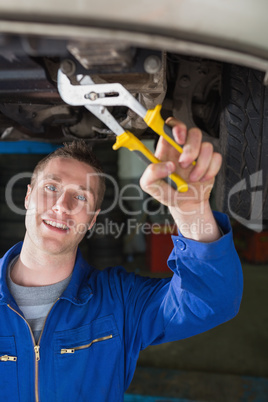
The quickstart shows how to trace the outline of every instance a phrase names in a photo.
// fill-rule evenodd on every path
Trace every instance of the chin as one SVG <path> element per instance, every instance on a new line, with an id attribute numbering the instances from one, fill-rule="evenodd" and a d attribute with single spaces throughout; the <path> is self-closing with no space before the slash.
<path id="1" fill-rule="evenodd" d="M 57 255 L 66 252 L 70 252 L 73 247 L 70 244 L 64 243 L 63 242 L 56 239 L 45 239 L 43 238 L 39 243 L 39 249 L 41 249 L 45 252 L 49 254 Z"/>

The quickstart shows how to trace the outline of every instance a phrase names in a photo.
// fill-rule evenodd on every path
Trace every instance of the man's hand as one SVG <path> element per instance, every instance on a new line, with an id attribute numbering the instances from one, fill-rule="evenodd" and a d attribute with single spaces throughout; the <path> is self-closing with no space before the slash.
<path id="1" fill-rule="evenodd" d="M 197 128 L 193 128 L 188 131 L 185 125 L 173 118 L 169 118 L 166 123 L 173 127 L 173 135 L 176 142 L 184 147 L 181 155 L 169 144 L 161 137 L 158 142 L 155 156 L 163 162 L 149 165 L 141 178 L 140 183 L 142 189 L 163 204 L 168 206 L 181 232 L 185 237 L 189 237 L 197 240 L 208 241 L 216 240 L 220 236 L 218 228 L 209 205 L 209 197 L 214 183 L 215 177 L 220 169 L 222 161 L 221 155 L 213 150 L 213 146 L 207 142 L 202 142 L 202 132 Z M 189 189 L 186 193 L 180 193 L 174 189 L 161 179 L 162 179 L 175 172 L 180 176 L 188 183 Z M 196 162 L 195 166 L 191 165 L 194 160 Z M 203 226 L 206 225 L 206 231 Z"/>

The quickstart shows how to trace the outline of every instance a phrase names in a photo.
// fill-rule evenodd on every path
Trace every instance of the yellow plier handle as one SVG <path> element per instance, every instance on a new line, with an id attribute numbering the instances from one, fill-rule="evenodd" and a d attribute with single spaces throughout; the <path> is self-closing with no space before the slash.
<path id="1" fill-rule="evenodd" d="M 120 147 L 124 147 L 132 151 L 136 152 L 140 152 L 145 158 L 141 158 L 147 163 L 149 163 L 148 160 L 153 163 L 157 163 L 162 162 L 157 158 L 156 158 L 152 152 L 136 137 L 129 131 L 125 131 L 125 132 L 118 136 L 117 136 L 115 144 L 113 145 L 113 149 L 116 150 L 120 148 Z M 185 192 L 188 190 L 188 186 L 186 182 L 178 175 L 173 173 L 168 176 L 176 185 L 179 192 Z"/>
<path id="2" fill-rule="evenodd" d="M 144 120 L 149 127 L 159 135 L 161 136 L 168 142 L 181 154 L 183 150 L 181 146 L 174 141 L 172 137 L 172 130 L 164 121 L 162 117 L 160 112 L 161 112 L 162 105 L 158 105 L 153 109 L 149 109 L 146 114 L 144 118 Z M 192 164 L 194 165 L 196 164 L 195 160 Z"/>

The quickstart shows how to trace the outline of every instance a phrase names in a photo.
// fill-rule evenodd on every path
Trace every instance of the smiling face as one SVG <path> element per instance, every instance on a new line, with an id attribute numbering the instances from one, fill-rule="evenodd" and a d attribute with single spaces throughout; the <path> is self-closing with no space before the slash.
<path id="1" fill-rule="evenodd" d="M 50 254 L 54 254 L 71 253 L 76 252 L 78 245 L 84 236 L 87 230 L 91 228 L 94 224 L 99 211 L 95 211 L 97 201 L 99 181 L 98 175 L 92 167 L 83 162 L 78 161 L 72 158 L 54 158 L 49 161 L 41 172 L 37 176 L 33 187 L 29 186 L 25 200 L 25 206 L 27 210 L 26 217 L 26 233 L 24 242 L 24 246 L 29 247 L 33 246 Z"/>

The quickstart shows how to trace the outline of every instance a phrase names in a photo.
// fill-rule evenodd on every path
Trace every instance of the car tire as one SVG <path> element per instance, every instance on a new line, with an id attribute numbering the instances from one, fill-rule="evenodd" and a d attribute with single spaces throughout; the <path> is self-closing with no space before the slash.
<path id="1" fill-rule="evenodd" d="M 215 197 L 217 208 L 233 217 L 252 229 L 259 231 L 262 226 L 262 221 L 268 219 L 268 201 L 267 197 L 268 183 L 268 88 L 263 85 L 265 73 L 247 68 L 234 65 L 225 65 L 223 69 L 222 84 L 222 106 L 221 113 L 219 147 L 223 157 L 223 165 L 217 179 Z"/>

